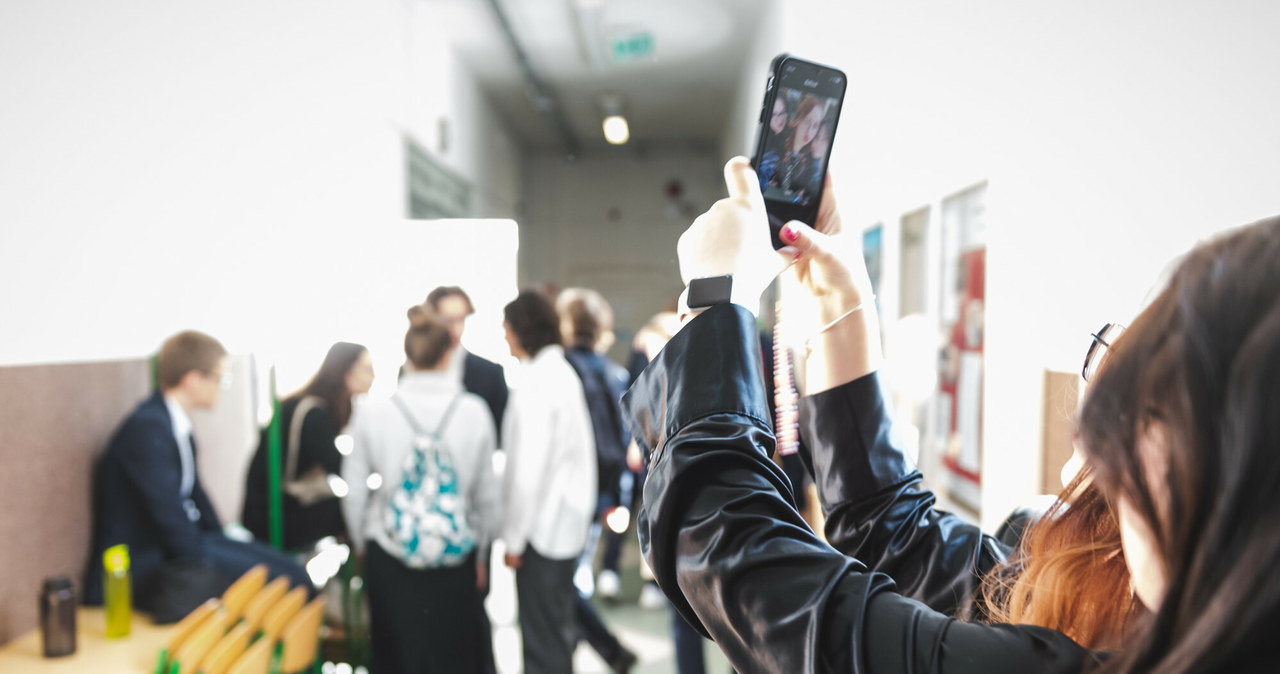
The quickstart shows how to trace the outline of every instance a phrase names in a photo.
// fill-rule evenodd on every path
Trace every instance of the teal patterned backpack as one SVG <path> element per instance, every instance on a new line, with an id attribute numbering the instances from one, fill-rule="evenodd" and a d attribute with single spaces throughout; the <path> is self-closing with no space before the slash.
<path id="1" fill-rule="evenodd" d="M 455 397 L 445 412 L 437 429 L 430 433 L 423 430 L 402 399 L 398 395 L 391 397 L 414 431 L 414 447 L 403 460 L 400 480 L 387 485 L 390 490 L 381 522 L 388 536 L 400 549 L 388 551 L 410 568 L 421 569 L 457 566 L 463 562 L 475 548 L 475 540 L 467 515 L 467 505 L 459 493 L 458 480 L 451 453 L 443 440 L 443 433 L 460 398 Z"/>

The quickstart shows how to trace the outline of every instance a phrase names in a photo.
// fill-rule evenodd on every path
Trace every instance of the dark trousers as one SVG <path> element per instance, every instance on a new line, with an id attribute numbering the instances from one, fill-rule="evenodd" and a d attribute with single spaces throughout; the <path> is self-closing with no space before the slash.
<path id="1" fill-rule="evenodd" d="M 301 586 L 307 588 L 310 597 L 315 597 L 317 590 L 302 565 L 289 554 L 257 541 L 244 542 L 233 540 L 219 533 L 210 533 L 205 536 L 202 548 L 205 560 L 213 566 L 229 580 L 234 581 L 257 564 L 267 564 L 270 579 L 280 576 L 288 577 L 291 587 Z"/>
<path id="2" fill-rule="evenodd" d="M 672 633 L 678 674 L 705 674 L 705 663 L 703 649 L 704 637 L 682 617 L 672 604 L 670 608 Z"/>
<path id="3" fill-rule="evenodd" d="M 619 641 L 609 630 L 588 598 L 577 592 L 575 600 L 575 614 L 581 631 L 581 635 L 588 643 L 608 664 L 613 665 L 622 657 L 623 647 Z"/>
<path id="4" fill-rule="evenodd" d="M 616 533 L 606 527 L 602 535 L 604 542 L 604 549 L 601 566 L 602 570 L 609 570 L 615 573 L 618 573 L 622 545 L 625 537 L 631 530 L 623 533 Z"/>
<path id="5" fill-rule="evenodd" d="M 468 674 L 480 671 L 477 656 L 479 652 L 478 618 L 474 614 L 477 607 L 475 556 L 458 566 L 423 570 L 411 569 L 370 540 L 367 544 L 364 576 L 370 615 L 371 671 L 377 674 L 422 674 L 427 673 Z"/>
<path id="6" fill-rule="evenodd" d="M 573 583 L 573 575 L 577 562 L 576 558 L 558 560 L 545 557 L 528 545 L 523 555 L 521 567 L 516 572 L 517 597 L 523 645 L 524 674 L 572 674 L 572 657 L 577 635 L 575 604 L 578 593 Z"/>
<path id="7" fill-rule="evenodd" d="M 478 562 L 483 563 L 487 571 L 486 576 L 490 582 L 477 594 L 477 611 L 476 609 L 479 667 L 480 674 L 497 674 L 492 637 L 493 632 L 491 622 L 484 603 L 492 584 L 491 547 L 478 552 L 479 557 Z"/>

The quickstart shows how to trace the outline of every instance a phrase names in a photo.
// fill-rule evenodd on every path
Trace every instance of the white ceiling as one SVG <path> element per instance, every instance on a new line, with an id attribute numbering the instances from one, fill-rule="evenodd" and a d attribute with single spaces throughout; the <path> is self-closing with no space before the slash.
<path id="1" fill-rule="evenodd" d="M 633 144 L 679 142 L 712 146 L 719 142 L 750 43 L 757 30 L 758 18 L 771 0 L 495 0 L 505 14 L 531 69 L 557 102 L 569 131 L 583 152 L 607 147 L 601 132 L 602 97 L 620 93 L 623 112 L 629 120 Z M 534 151 L 566 151 L 566 144 L 551 115 L 539 110 L 514 51 L 501 28 L 490 0 L 432 0 L 460 56 L 512 130 Z M 614 39 L 639 33 L 652 35 L 653 58 L 619 63 L 610 52 Z"/>

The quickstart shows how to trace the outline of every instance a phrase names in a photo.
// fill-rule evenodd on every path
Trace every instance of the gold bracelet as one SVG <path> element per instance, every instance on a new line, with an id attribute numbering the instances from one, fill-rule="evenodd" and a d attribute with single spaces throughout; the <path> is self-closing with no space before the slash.
<path id="1" fill-rule="evenodd" d="M 874 301 L 876 295 L 872 294 L 861 302 L 838 317 L 825 325 L 818 330 L 811 336 L 805 340 L 806 353 L 812 350 L 811 344 L 812 340 L 829 330 L 840 322 L 852 315 L 864 309 L 867 303 Z"/>

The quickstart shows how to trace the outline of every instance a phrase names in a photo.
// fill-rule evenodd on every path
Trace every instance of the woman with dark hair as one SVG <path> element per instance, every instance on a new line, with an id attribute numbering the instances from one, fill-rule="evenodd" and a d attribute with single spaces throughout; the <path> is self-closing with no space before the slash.
<path id="1" fill-rule="evenodd" d="M 341 505 L 354 547 L 364 559 L 364 576 L 369 606 L 373 672 L 481 672 L 482 641 L 492 637 L 480 630 L 478 590 L 487 584 L 487 566 L 477 552 L 486 549 L 498 529 L 501 504 L 492 458 L 496 444 L 490 412 L 482 398 L 463 390 L 460 383 L 446 372 L 450 340 L 449 324 L 426 304 L 408 309 L 409 326 L 403 344 L 408 363 L 394 396 L 360 406 L 351 423 L 353 449 L 344 466 L 343 476 L 351 488 Z"/>
<path id="2" fill-rule="evenodd" d="M 284 548 L 291 550 L 303 549 L 328 536 L 346 538 L 338 500 L 330 487 L 330 477 L 341 474 L 343 456 L 334 442 L 351 417 L 353 396 L 368 393 L 374 377 L 372 362 L 367 349 L 359 344 L 338 341 L 330 347 L 319 369 L 307 384 L 281 401 L 280 446 L 283 506 L 282 511 Z M 268 430 L 264 429 L 249 467 L 242 516 L 244 526 L 259 540 L 269 540 L 268 467 Z"/>
<path id="3" fill-rule="evenodd" d="M 1269 644 L 1280 609 L 1280 588 L 1273 581 L 1280 543 L 1273 530 L 1280 508 L 1273 495 L 1280 476 L 1275 450 L 1280 424 L 1274 393 L 1280 382 L 1280 217 L 1229 233 L 1191 252 L 1164 291 L 1109 350 L 1105 367 L 1092 379 L 1079 418 L 1079 442 L 1092 480 L 1061 515 L 1092 509 L 1081 497 L 1093 491 L 1110 510 L 1134 597 L 1152 615 L 1123 627 L 1125 634 L 1107 653 L 1086 650 L 1061 633 L 1040 627 L 958 621 L 934 607 L 971 592 L 973 572 L 990 540 L 970 529 L 967 545 L 939 554 L 955 520 L 942 523 L 912 466 L 894 448 L 886 401 L 876 371 L 881 361 L 877 320 L 862 259 L 837 238 L 791 224 L 781 234 L 803 287 L 813 293 L 819 313 L 809 342 L 801 430 L 810 440 L 814 470 L 828 511 L 847 526 L 845 544 L 863 543 L 870 559 L 896 569 L 893 578 L 818 540 L 791 506 L 787 482 L 767 455 L 773 444 L 755 351 L 756 328 L 749 308 L 725 301 L 696 312 L 633 387 L 626 402 L 637 436 L 656 451 L 640 517 L 640 541 L 662 587 L 691 622 L 712 636 L 739 671 L 974 671 L 1274 671 L 1280 659 Z M 681 270 L 687 280 L 732 273 L 736 300 L 750 300 L 784 263 L 771 249 L 761 201 L 749 168 L 735 160 L 726 169 L 731 195 L 693 224 L 680 241 Z M 1127 592 L 1112 605 L 1125 607 Z M 823 200 L 829 218 L 835 205 Z"/>
<path id="4" fill-rule="evenodd" d="M 526 290 L 504 308 L 504 326 L 511 353 L 520 360 L 519 385 L 512 390 L 504 420 L 502 447 L 508 458 L 504 473 L 506 508 L 502 537 L 506 546 L 505 563 L 515 570 L 525 674 L 563 674 L 572 672 L 572 653 L 577 640 L 576 589 L 572 581 L 577 561 L 586 544 L 597 501 L 597 461 L 593 431 L 581 380 L 567 360 L 560 344 L 559 318 L 550 300 L 536 291 Z"/>
<path id="5" fill-rule="evenodd" d="M 810 147 L 818 136 L 825 116 L 827 105 L 822 99 L 812 95 L 804 95 L 782 133 L 775 136 L 772 147 L 762 156 L 760 177 L 762 189 L 767 190 L 772 188 L 777 192 L 770 192 L 771 198 L 801 201 L 810 185 L 814 162 Z M 781 93 L 777 99 L 784 99 Z"/>

